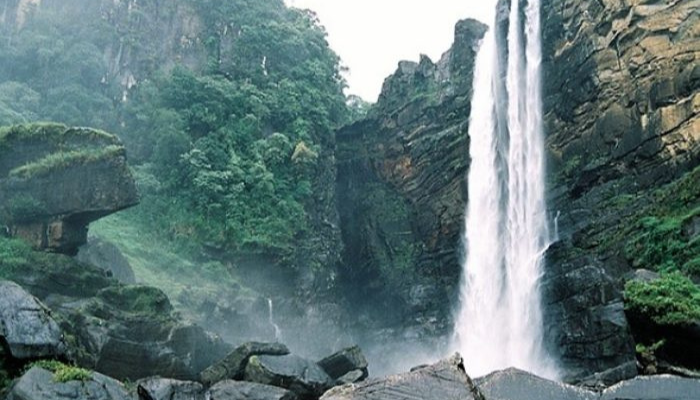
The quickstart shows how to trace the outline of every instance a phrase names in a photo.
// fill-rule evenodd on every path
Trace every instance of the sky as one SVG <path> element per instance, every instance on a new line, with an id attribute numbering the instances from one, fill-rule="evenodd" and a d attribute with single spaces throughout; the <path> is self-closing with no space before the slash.
<path id="1" fill-rule="evenodd" d="M 411 60 L 418 61 L 420 54 L 426 54 L 435 62 L 451 46 L 454 36 L 454 26 L 458 20 L 470 17 L 485 21 L 490 12 L 491 0 L 286 0 L 287 4 L 300 8 L 307 8 L 316 12 L 327 31 L 329 44 L 341 58 L 344 66 L 350 69 L 346 77 L 349 85 L 348 94 L 356 94 L 368 101 L 376 101 L 384 79 L 395 71 L 400 60 Z"/>

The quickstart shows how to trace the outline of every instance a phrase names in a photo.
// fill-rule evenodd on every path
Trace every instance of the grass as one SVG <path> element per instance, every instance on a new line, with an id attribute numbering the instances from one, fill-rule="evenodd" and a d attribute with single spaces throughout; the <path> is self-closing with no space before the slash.
<path id="1" fill-rule="evenodd" d="M 66 168 L 73 165 L 93 163 L 121 155 L 125 155 L 125 150 L 123 146 L 119 145 L 110 145 L 105 147 L 99 148 L 75 150 L 62 152 L 61 151 L 50 154 L 38 160 L 16 168 L 10 171 L 9 176 L 25 179 L 41 176 L 54 171 Z"/>
<path id="2" fill-rule="evenodd" d="M 67 364 L 54 360 L 42 360 L 29 364 L 27 370 L 36 367 L 42 368 L 53 373 L 53 380 L 57 383 L 64 383 L 72 381 L 80 381 L 84 382 L 92 379 L 92 372 L 88 370 L 72 365 Z"/>
<path id="3" fill-rule="evenodd" d="M 163 233 L 149 229 L 143 219 L 138 209 L 132 209 L 109 216 L 91 225 L 90 232 L 115 244 L 122 252 L 132 266 L 138 283 L 155 287 L 166 293 L 176 310 L 193 320 L 197 320 L 197 310 L 192 307 L 208 299 L 216 299 L 235 288 L 241 289 L 240 295 L 250 294 L 252 298 L 254 294 L 241 286 L 236 277 L 231 274 L 230 269 L 218 262 L 205 261 L 199 262 L 196 250 L 180 245 L 163 237 Z"/>
<path id="4" fill-rule="evenodd" d="M 83 138 L 93 140 L 103 140 L 110 144 L 118 144 L 119 140 L 116 136 L 100 130 L 88 128 L 71 128 L 59 123 L 43 122 L 38 123 L 22 124 L 5 127 L 0 127 L 0 149 L 10 149 L 15 142 L 32 139 L 57 141 L 62 142 L 69 138 Z"/>

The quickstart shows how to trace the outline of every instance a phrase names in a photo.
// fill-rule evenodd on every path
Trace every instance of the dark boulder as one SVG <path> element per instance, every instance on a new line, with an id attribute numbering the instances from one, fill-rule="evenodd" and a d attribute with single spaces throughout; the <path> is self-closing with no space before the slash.
<path id="1" fill-rule="evenodd" d="M 95 237 L 89 237 L 87 243 L 80 248 L 76 259 L 81 262 L 95 266 L 106 271 L 109 271 L 114 278 L 123 283 L 128 284 L 135 284 L 136 280 L 133 270 L 127 259 L 115 245 L 102 239 Z"/>
<path id="2" fill-rule="evenodd" d="M 485 400 L 466 373 L 460 356 L 456 355 L 451 358 L 440 362 L 434 365 L 421 368 L 411 372 L 380 379 L 373 379 L 362 383 L 335 387 L 322 396 L 321 400 L 446 400 L 450 399 L 471 400 Z"/>
<path id="3" fill-rule="evenodd" d="M 196 382 L 184 381 L 154 377 L 142 380 L 138 382 L 137 391 L 140 400 L 205 400 L 204 389 L 202 385 Z"/>
<path id="4" fill-rule="evenodd" d="M 289 349 L 283 344 L 279 343 L 271 343 L 249 342 L 238 347 L 222 360 L 207 368 L 200 373 L 200 381 L 209 386 L 226 379 L 242 379 L 249 359 L 253 356 L 260 355 L 269 355 L 282 356 L 290 353 Z"/>
<path id="5" fill-rule="evenodd" d="M 351 372 L 358 370 L 362 372 L 362 376 L 358 379 L 365 379 L 368 375 L 368 363 L 364 355 L 358 346 L 354 346 L 340 351 L 329 356 L 319 361 L 318 364 L 332 379 L 338 379 Z M 357 382 L 359 380 L 353 380 L 353 382 Z"/>
<path id="6" fill-rule="evenodd" d="M 476 380 L 476 385 L 485 398 L 489 400 L 594 400 L 598 399 L 598 395 L 593 392 L 589 391 L 573 386 L 544 379 L 524 371 L 511 368 L 503 371 L 496 372 Z"/>
<path id="7" fill-rule="evenodd" d="M 45 357 L 59 357 L 65 354 L 66 348 L 61 330 L 52 317 L 50 311 L 40 302 L 15 283 L 7 281 L 0 281 L 0 345 L 5 344 L 13 358 L 20 359 L 29 359 Z"/>
<path id="8" fill-rule="evenodd" d="M 57 382 L 54 378 L 54 374 L 42 368 L 34 367 L 24 374 L 13 387 L 6 400 L 131 400 L 132 398 L 121 383 L 113 379 L 98 373 L 93 372 L 87 381 L 77 381 Z"/>
<path id="9" fill-rule="evenodd" d="M 226 380 L 218 383 L 211 388 L 208 392 L 208 400 L 297 400 L 296 395 L 292 392 L 278 387 L 256 383 L 235 381 L 231 380 Z"/>
<path id="10" fill-rule="evenodd" d="M 700 380 L 684 378 L 666 375 L 661 375 L 657 376 L 640 377 L 627 381 L 622 382 L 605 390 L 601 396 L 601 400 L 695 400 L 700 399 Z"/>
<path id="11" fill-rule="evenodd" d="M 333 380 L 314 362 L 295 355 L 275 356 L 251 356 L 245 370 L 245 380 L 248 381 L 286 388 L 297 394 L 301 399 L 318 398 L 333 385 Z"/>

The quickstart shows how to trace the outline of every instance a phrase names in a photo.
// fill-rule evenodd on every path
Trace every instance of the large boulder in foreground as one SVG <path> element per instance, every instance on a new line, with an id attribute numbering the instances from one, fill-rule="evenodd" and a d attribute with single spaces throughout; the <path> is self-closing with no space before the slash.
<path id="1" fill-rule="evenodd" d="M 53 373 L 38 367 L 33 367 L 20 378 L 8 395 L 7 400 L 92 400 L 131 400 L 132 398 L 120 382 L 106 376 L 93 372 L 88 380 L 82 381 L 74 380 L 63 382 L 56 381 Z"/>
<path id="2" fill-rule="evenodd" d="M 475 382 L 479 390 L 487 400 L 595 400 L 599 398 L 597 394 L 577 387 L 548 380 L 534 375 L 527 372 L 512 368 L 502 371 L 498 371 L 479 379 Z"/>
<path id="3" fill-rule="evenodd" d="M 226 379 L 235 379 L 239 380 L 243 378 L 246 366 L 250 358 L 257 355 L 272 355 L 281 356 L 291 353 L 285 344 L 274 343 L 248 342 L 238 347 L 222 360 L 205 369 L 200 375 L 200 381 L 209 386 Z"/>
<path id="4" fill-rule="evenodd" d="M 303 399 L 318 398 L 333 385 L 333 380 L 314 362 L 295 355 L 288 355 L 284 356 L 254 356 L 250 358 L 245 370 L 245 380 L 289 389 Z"/>
<path id="5" fill-rule="evenodd" d="M 197 382 L 183 381 L 155 377 L 139 381 L 137 388 L 137 392 L 140 400 L 205 400 L 204 387 Z"/>
<path id="6" fill-rule="evenodd" d="M 434 365 L 421 368 L 411 372 L 380 379 L 372 379 L 366 382 L 337 387 L 330 390 L 321 397 L 322 400 L 445 400 L 449 399 L 472 400 L 485 400 L 481 395 L 472 381 L 465 372 L 462 359 L 458 354 L 449 359 L 439 362 Z"/>
<path id="7" fill-rule="evenodd" d="M 0 281 L 0 345 L 6 344 L 12 358 L 20 359 L 32 359 L 44 357 L 60 357 L 65 354 L 66 348 L 61 330 L 52 317 L 49 310 L 35 298 L 15 283 L 7 281 Z"/>
<path id="8" fill-rule="evenodd" d="M 650 376 L 640 377 L 627 381 L 622 382 L 605 390 L 601 396 L 601 400 L 696 400 L 700 398 L 700 380 L 667 375 L 660 375 L 656 376 Z"/>
<path id="9" fill-rule="evenodd" d="M 225 380 L 214 385 L 207 394 L 209 400 L 297 400 L 296 395 L 292 392 L 278 387 L 256 383 Z"/>
<path id="10" fill-rule="evenodd" d="M 12 236 L 21 237 L 38 249 L 44 249 L 73 255 L 87 239 L 87 227 L 89 223 L 110 214 L 137 204 L 138 198 L 135 182 L 127 166 L 125 148 L 117 137 L 102 131 L 85 128 L 71 128 L 58 124 L 27 124 L 0 129 L 0 223 Z"/>

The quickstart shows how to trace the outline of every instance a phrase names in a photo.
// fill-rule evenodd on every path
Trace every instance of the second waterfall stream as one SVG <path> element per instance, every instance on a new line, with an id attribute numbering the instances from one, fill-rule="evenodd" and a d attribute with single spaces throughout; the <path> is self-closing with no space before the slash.
<path id="1" fill-rule="evenodd" d="M 493 13 L 488 20 L 489 28 L 480 46 L 476 62 L 470 123 L 469 127 L 471 164 L 468 179 L 468 203 L 465 220 L 465 256 L 458 314 L 456 319 L 453 347 L 464 356 L 467 372 L 473 376 L 481 376 L 496 370 L 515 367 L 549 378 L 557 378 L 556 364 L 546 352 L 543 343 L 542 305 L 539 285 L 543 272 L 544 252 L 551 243 L 545 197 L 545 160 L 542 116 L 540 0 L 512 0 L 507 23 L 496 26 L 497 0 L 491 0 Z"/>

